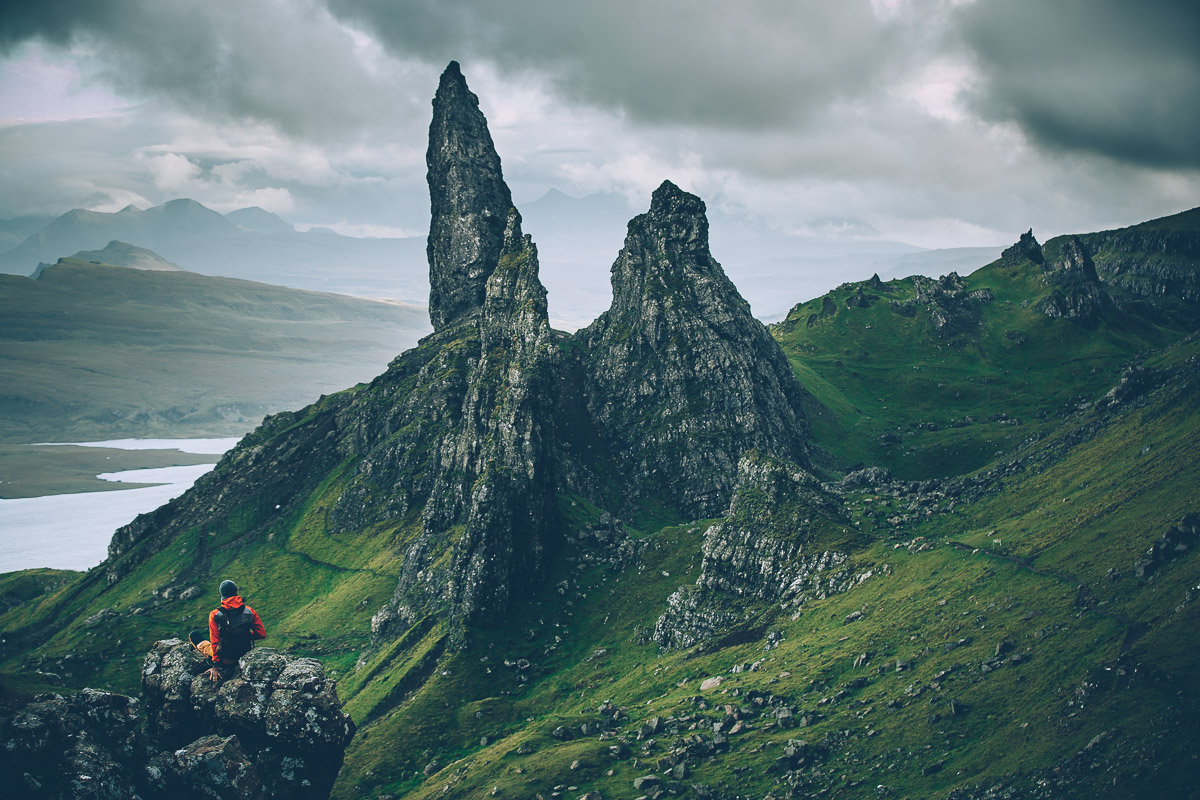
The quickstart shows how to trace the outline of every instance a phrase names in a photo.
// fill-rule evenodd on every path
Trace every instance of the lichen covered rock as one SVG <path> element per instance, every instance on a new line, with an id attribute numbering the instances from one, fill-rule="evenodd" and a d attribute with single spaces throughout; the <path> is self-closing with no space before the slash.
<path id="1" fill-rule="evenodd" d="M 1040 310 L 1051 318 L 1062 318 L 1086 325 L 1095 325 L 1104 309 L 1112 305 L 1111 300 L 1101 284 L 1091 257 L 1079 237 L 1074 236 L 1067 239 L 1061 246 L 1058 257 L 1048 265 L 1047 277 L 1053 287 L 1050 297 L 1040 305 Z"/>
<path id="2" fill-rule="evenodd" d="M 149 718 L 148 732 L 155 741 L 169 749 L 190 748 L 196 751 L 186 758 L 176 755 L 170 774 L 176 786 L 188 780 L 188 770 L 222 764 L 232 787 L 261 786 L 261 792 L 270 797 L 325 797 L 341 765 L 344 751 L 355 733 L 355 724 L 341 708 L 334 682 L 327 677 L 319 660 L 286 656 L 268 648 L 255 648 L 241 658 L 239 675 L 218 685 L 209 680 L 204 659 L 186 642 L 167 640 L 157 642 L 144 661 L 142 684 Z M 245 752 L 247 766 L 240 772 L 230 766 L 236 752 Z"/>
<path id="3" fill-rule="evenodd" d="M 85 689 L 74 695 L 42 695 L 10 717 L 0 720 L 0 781 L 13 796 L 36 798 L 116 798 L 133 796 L 138 790 L 138 771 L 150 754 L 142 734 L 137 700 L 117 694 Z"/>

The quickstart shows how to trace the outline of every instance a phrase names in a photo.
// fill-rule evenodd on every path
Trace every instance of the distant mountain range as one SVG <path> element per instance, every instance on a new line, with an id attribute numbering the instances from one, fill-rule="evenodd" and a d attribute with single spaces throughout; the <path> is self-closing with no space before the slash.
<path id="1" fill-rule="evenodd" d="M 192 272 L 261 281 L 289 287 L 425 304 L 429 289 L 425 237 L 365 239 L 343 236 L 325 228 L 298 232 L 291 223 L 256 206 L 222 215 L 192 200 L 179 199 L 143 211 L 131 206 L 113 214 L 76 209 L 54 219 L 30 217 L 0 221 L 0 271 L 29 276 L 39 266 L 76 253 L 101 250 L 114 240 L 155 251 L 166 260 Z M 928 250 L 871 236 L 873 229 L 857 220 L 824 221 L 808 236 L 790 236 L 713 210 L 711 223 L 714 254 L 761 320 L 780 320 L 793 302 L 818 296 L 848 280 L 862 280 L 877 272 L 883 279 L 952 271 L 969 272 L 997 258 L 1000 247 Z M 631 209 L 620 196 L 598 194 L 576 199 L 553 189 L 537 201 L 521 206 L 526 227 L 538 241 L 542 278 L 548 290 L 551 317 L 557 327 L 573 330 L 590 322 L 608 307 L 610 267 L 622 243 Z"/>
<path id="2" fill-rule="evenodd" d="M 303 289 L 424 303 L 428 284 L 425 261 L 425 237 L 374 239 L 345 237 L 325 229 L 297 232 L 291 224 L 260 208 L 241 209 L 224 216 L 192 200 L 179 199 L 143 211 L 131 205 L 114 214 L 75 209 L 41 226 L 0 256 L 0 272 L 29 276 L 40 263 L 51 263 L 77 252 L 100 250 L 114 240 L 149 249 L 185 269 L 203 274 L 246 279 Z M 10 238 L 35 225 L 36 221 L 7 220 L 0 227 Z"/>

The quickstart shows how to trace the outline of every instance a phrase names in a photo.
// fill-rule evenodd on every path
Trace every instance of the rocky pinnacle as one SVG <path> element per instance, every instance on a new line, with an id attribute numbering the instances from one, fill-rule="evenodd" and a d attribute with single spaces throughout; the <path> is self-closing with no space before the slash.
<path id="1" fill-rule="evenodd" d="M 512 204 L 511 194 L 503 179 L 501 165 L 476 95 L 469 90 L 457 62 L 452 61 L 443 73 L 433 103 L 433 113 L 426 156 L 432 215 L 427 249 L 430 271 L 430 318 L 435 331 L 483 306 L 487 280 L 497 265 L 503 244 L 506 221 Z"/>
<path id="2" fill-rule="evenodd" d="M 740 455 L 752 448 L 805 465 L 808 432 L 801 407 L 802 391 L 784 354 L 709 252 L 708 227 L 704 202 L 667 181 L 654 192 L 650 210 L 630 221 L 625 245 L 612 267 L 613 304 L 609 311 L 578 335 L 588 350 L 588 406 L 598 432 L 611 443 L 611 451 L 630 495 L 667 497 L 686 514 L 704 516 L 722 513 L 728 507 Z"/>

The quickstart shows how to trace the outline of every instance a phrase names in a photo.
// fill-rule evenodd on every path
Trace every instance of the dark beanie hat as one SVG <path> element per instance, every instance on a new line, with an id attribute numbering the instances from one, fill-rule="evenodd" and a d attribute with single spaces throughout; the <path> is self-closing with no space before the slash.
<path id="1" fill-rule="evenodd" d="M 239 593 L 236 584 L 231 580 L 224 580 L 220 585 L 220 593 L 223 599 L 235 596 Z"/>

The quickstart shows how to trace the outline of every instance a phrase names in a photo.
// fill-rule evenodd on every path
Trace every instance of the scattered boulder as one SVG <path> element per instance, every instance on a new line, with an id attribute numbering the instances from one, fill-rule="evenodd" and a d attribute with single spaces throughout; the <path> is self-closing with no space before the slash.
<path id="1" fill-rule="evenodd" d="M 1195 546 L 1200 535 L 1200 513 L 1192 513 L 1186 515 L 1153 543 L 1143 556 L 1134 563 L 1134 571 L 1138 578 L 1147 578 L 1168 562 L 1180 557 L 1188 552 Z"/>

